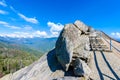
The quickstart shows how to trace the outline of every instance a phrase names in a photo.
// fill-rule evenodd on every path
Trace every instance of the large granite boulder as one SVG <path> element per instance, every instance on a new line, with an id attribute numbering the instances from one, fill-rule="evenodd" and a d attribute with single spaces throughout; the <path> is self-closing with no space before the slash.
<path id="1" fill-rule="evenodd" d="M 66 70 L 67 71 L 71 61 L 72 61 L 73 52 L 74 48 L 75 48 L 80 44 L 79 40 L 80 42 L 81 31 L 72 24 L 66 24 L 61 33 L 59 37 L 58 38 L 58 39 L 56 43 L 55 50 L 56 48 L 56 56 L 61 65 L 63 66 L 64 70 Z"/>
<path id="2" fill-rule="evenodd" d="M 73 56 L 76 57 L 86 58 L 89 57 L 90 56 L 88 52 L 90 51 L 90 49 L 89 36 L 87 35 L 81 35 L 79 41 L 79 45 L 76 49 L 75 47 L 74 49 L 73 53 L 74 52 Z M 87 57 L 85 57 L 86 55 Z"/>
<path id="3" fill-rule="evenodd" d="M 89 26 L 88 28 L 88 32 L 92 32 L 91 33 L 95 31 L 94 28 L 93 28 Z"/>
<path id="4" fill-rule="evenodd" d="M 85 77 L 90 75 L 91 71 L 87 64 L 83 61 L 81 59 L 77 58 L 74 63 L 74 74 L 77 76 L 85 76 Z"/>
<path id="5" fill-rule="evenodd" d="M 83 32 L 83 33 L 88 32 L 88 26 L 86 25 L 82 22 L 78 20 L 77 21 L 76 20 L 74 24 Z"/>
<path id="6" fill-rule="evenodd" d="M 55 48 L 56 52 L 56 56 L 58 60 L 63 67 L 64 70 L 67 71 L 71 62 L 73 57 L 77 57 L 75 58 L 79 57 L 84 58 L 86 62 L 86 59 L 90 58 L 89 50 L 90 50 L 89 35 L 84 34 L 88 31 L 88 26 L 87 26 L 83 23 L 79 21 L 75 21 L 75 24 L 66 24 L 57 40 Z"/>

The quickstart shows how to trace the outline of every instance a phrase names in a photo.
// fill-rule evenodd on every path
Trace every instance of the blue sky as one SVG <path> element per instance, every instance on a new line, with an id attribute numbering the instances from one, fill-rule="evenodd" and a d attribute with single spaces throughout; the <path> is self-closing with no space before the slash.
<path id="1" fill-rule="evenodd" d="M 63 28 L 64 24 L 69 23 L 74 23 L 76 19 L 77 20 L 80 20 L 86 24 L 93 27 L 98 30 L 101 30 L 105 32 L 109 35 L 116 38 L 120 38 L 120 0 L 0 0 L 0 36 L 19 37 L 57 37 L 62 28 Z"/>

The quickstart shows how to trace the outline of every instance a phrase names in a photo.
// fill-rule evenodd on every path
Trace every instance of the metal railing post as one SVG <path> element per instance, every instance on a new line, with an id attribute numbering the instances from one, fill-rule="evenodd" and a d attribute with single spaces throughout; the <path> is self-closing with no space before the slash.
<path id="1" fill-rule="evenodd" d="M 110 50 L 112 50 L 112 40 L 110 38 Z"/>

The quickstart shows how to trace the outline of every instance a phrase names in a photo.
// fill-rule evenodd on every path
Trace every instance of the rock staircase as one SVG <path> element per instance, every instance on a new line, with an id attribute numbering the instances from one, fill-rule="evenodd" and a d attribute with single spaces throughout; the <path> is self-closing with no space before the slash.
<path id="1" fill-rule="evenodd" d="M 111 50 L 107 47 L 109 46 L 105 45 L 105 43 L 103 41 L 102 37 L 98 36 L 90 36 L 89 38 L 90 42 L 90 46 L 92 51 L 100 51 L 111 52 Z"/>

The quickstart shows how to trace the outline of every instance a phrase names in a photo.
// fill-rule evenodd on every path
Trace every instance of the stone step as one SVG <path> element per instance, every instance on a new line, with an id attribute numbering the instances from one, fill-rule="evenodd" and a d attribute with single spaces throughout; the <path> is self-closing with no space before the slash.
<path id="1" fill-rule="evenodd" d="M 91 49 L 99 49 L 99 50 L 110 49 L 108 48 L 94 48 L 94 47 Z"/>
<path id="2" fill-rule="evenodd" d="M 108 47 L 106 45 L 102 46 L 96 45 L 91 45 L 91 47 Z"/>
<path id="3" fill-rule="evenodd" d="M 92 49 L 110 49 L 107 47 L 103 48 L 105 47 L 92 47 Z"/>
<path id="4" fill-rule="evenodd" d="M 96 41 L 98 40 L 91 40 L 90 43 L 94 43 L 92 42 L 99 43 L 103 43 L 103 41 L 98 41 L 100 40 Z"/>
<path id="5" fill-rule="evenodd" d="M 104 42 L 101 40 L 90 40 L 91 42 L 95 42 L 93 41 L 98 42 Z"/>
<path id="6" fill-rule="evenodd" d="M 111 51 L 109 49 L 105 49 L 99 48 L 94 48 L 91 50 L 96 51 Z"/>
<path id="7" fill-rule="evenodd" d="M 102 45 L 104 45 L 104 42 L 90 42 L 90 44 Z"/>
<path id="8" fill-rule="evenodd" d="M 102 51 L 109 52 L 113 52 L 108 48 L 109 49 L 98 48 L 94 48 L 91 50 L 96 51 Z"/>
<path id="9" fill-rule="evenodd" d="M 92 48 L 92 50 L 96 50 L 95 49 L 99 50 L 110 49 L 108 48 Z"/>
<path id="10" fill-rule="evenodd" d="M 112 52 L 112 50 L 106 49 L 102 51 L 106 52 Z"/>
<path id="11" fill-rule="evenodd" d="M 107 48 L 107 46 L 91 46 L 94 48 Z"/>
<path id="12" fill-rule="evenodd" d="M 93 48 L 109 48 L 106 46 L 90 46 Z"/>
<path id="13" fill-rule="evenodd" d="M 102 39 L 99 37 L 89 37 L 89 39 Z"/>
<path id="14" fill-rule="evenodd" d="M 99 47 L 99 46 L 106 47 L 106 45 L 102 44 L 103 45 L 97 44 L 93 44 L 90 46 L 94 46 Z"/>

